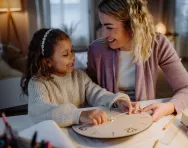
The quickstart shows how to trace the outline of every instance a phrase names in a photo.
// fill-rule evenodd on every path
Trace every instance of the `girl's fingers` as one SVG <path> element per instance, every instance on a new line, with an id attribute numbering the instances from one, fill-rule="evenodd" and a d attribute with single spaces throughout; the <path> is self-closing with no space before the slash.
<path id="1" fill-rule="evenodd" d="M 140 105 L 137 103 L 135 103 L 134 106 L 134 111 L 133 109 L 134 113 L 137 113 L 140 109 Z"/>
<path id="2" fill-rule="evenodd" d="M 93 118 L 94 119 L 90 119 L 92 120 L 92 124 L 97 125 L 98 125 L 98 124 L 97 120 Z"/>
<path id="3" fill-rule="evenodd" d="M 107 117 L 106 113 L 105 113 L 101 115 L 102 123 L 103 123 L 107 122 Z"/>
<path id="4" fill-rule="evenodd" d="M 95 111 L 95 115 L 94 113 L 92 117 L 94 119 L 95 125 L 102 124 L 106 122 L 107 121 L 107 117 L 105 112 L 100 110 L 99 109 L 96 113 Z"/>
<path id="5" fill-rule="evenodd" d="M 97 124 L 101 124 L 102 123 L 102 119 L 100 115 L 96 115 L 95 120 L 96 118 Z"/>
<path id="6" fill-rule="evenodd" d="M 129 114 L 131 114 L 133 110 L 133 108 L 131 102 L 129 102 L 131 101 L 127 102 L 127 106 L 129 109 Z"/>
<path id="7" fill-rule="evenodd" d="M 143 112 L 143 108 L 139 105 L 139 111 L 142 112 Z"/>

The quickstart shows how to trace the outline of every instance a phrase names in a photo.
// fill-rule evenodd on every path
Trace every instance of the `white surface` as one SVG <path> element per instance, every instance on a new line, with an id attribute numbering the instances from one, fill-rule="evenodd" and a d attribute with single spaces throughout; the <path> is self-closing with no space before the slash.
<path id="1" fill-rule="evenodd" d="M 20 83 L 21 77 L 15 77 L 17 78 L 12 78 L 1 80 L 0 81 L 0 97 L 1 95 L 0 102 L 0 109 L 5 108 L 13 107 L 21 105 L 27 104 L 28 101 L 26 96 L 24 95 L 25 96 L 20 95 L 22 94 L 21 86 L 20 88 Z"/>
<path id="2" fill-rule="evenodd" d="M 61 148 L 75 148 L 75 147 L 67 136 L 62 132 L 60 127 L 52 120 L 48 120 L 41 122 L 32 126 L 31 127 L 20 132 L 19 131 L 19 136 L 23 138 L 29 139 L 33 139 L 32 138 L 36 130 L 37 134 L 37 139 L 35 139 L 39 142 L 43 141 L 41 140 L 46 140 L 50 141 L 51 144 L 56 147 Z"/>
<path id="3" fill-rule="evenodd" d="M 63 128 L 61 129 L 70 139 L 77 148 L 126 148 L 124 147 L 133 148 L 152 148 L 156 140 L 160 139 L 160 138 L 164 137 L 164 134 L 168 132 L 162 130 L 165 125 L 174 117 L 170 115 L 169 115 L 156 122 L 152 124 L 152 126 L 143 132 L 140 133 L 136 135 L 123 138 L 111 139 L 98 139 L 85 137 L 78 134 L 73 131 L 72 128 Z M 188 144 L 188 136 L 185 131 L 182 127 L 178 125 L 180 129 L 180 130 L 177 134 L 173 139 L 169 145 L 165 145 L 165 144 L 159 142 L 157 148 L 187 148 Z M 13 117 L 8 117 L 8 120 L 14 129 L 16 129 L 20 131 L 32 125 L 32 123 L 27 115 L 23 116 Z M 163 102 L 168 100 L 152 100 L 150 101 L 144 101 L 140 102 L 141 106 L 145 106 L 151 103 L 156 102 Z M 0 123 L 0 131 L 2 131 L 3 124 L 1 118 Z M 181 117 L 181 115 L 179 115 L 176 121 L 179 124 Z M 126 123 L 121 123 L 124 124 Z"/>
<path id="4" fill-rule="evenodd" d="M 177 135 L 181 128 L 181 123 L 179 119 L 180 119 L 178 115 L 177 117 L 176 117 L 172 119 L 173 121 L 171 125 L 171 126 L 166 129 L 165 129 L 163 137 L 159 138 L 159 142 L 164 144 L 166 145 L 170 145 L 173 140 Z"/>

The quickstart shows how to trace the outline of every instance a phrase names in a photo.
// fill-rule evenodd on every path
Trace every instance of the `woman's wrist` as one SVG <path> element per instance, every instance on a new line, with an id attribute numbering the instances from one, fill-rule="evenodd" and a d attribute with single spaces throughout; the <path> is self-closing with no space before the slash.
<path id="1" fill-rule="evenodd" d="M 167 114 L 170 115 L 176 112 L 174 104 L 172 102 L 168 102 L 166 103 L 168 106 L 168 110 Z"/>

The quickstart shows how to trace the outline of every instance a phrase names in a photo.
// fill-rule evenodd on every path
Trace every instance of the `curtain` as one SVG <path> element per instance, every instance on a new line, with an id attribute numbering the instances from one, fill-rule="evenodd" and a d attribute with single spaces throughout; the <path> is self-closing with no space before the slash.
<path id="1" fill-rule="evenodd" d="M 176 0 L 175 9 L 175 29 L 178 34 L 178 37 L 176 39 L 176 48 L 180 57 L 188 59 L 188 41 L 187 43 L 188 39 L 188 1 L 186 0 Z"/>

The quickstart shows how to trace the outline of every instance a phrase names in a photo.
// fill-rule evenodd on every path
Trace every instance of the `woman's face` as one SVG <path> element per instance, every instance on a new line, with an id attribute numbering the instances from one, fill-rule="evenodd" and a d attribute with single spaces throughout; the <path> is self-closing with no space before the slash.
<path id="1" fill-rule="evenodd" d="M 113 49 L 121 48 L 119 49 L 123 50 L 131 50 L 131 31 L 129 30 L 125 30 L 125 29 L 122 22 L 116 19 L 112 16 L 105 14 L 101 12 L 99 12 L 99 18 L 102 25 L 102 33 L 103 37 L 107 39 L 109 46 Z"/>
<path id="2" fill-rule="evenodd" d="M 50 64 L 52 65 L 52 69 L 53 69 L 52 73 L 59 76 L 63 76 L 67 73 L 68 73 L 72 72 L 74 68 L 75 56 L 74 52 L 72 48 L 72 45 L 70 40 L 61 40 L 63 41 L 58 41 L 56 45 L 54 47 L 54 54 L 53 52 L 52 60 L 50 60 Z"/>

